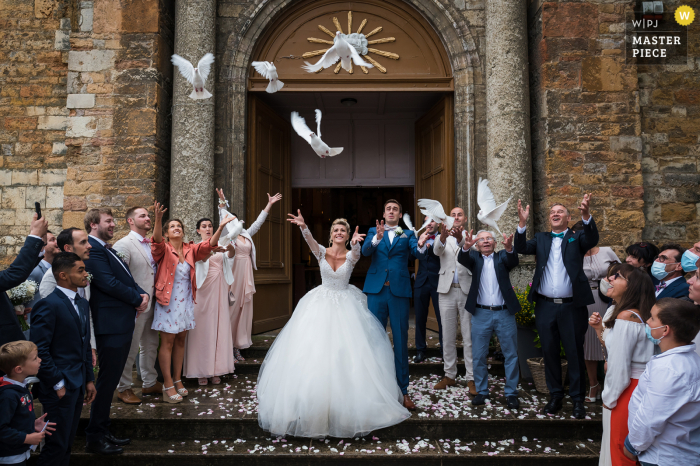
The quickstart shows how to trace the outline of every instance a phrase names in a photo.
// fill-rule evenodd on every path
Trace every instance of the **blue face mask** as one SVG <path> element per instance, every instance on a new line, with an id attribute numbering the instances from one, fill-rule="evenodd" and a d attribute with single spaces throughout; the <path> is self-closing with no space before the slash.
<path id="1" fill-rule="evenodd" d="M 652 328 L 647 324 L 645 324 L 645 327 L 646 337 L 652 342 L 656 345 L 659 345 L 660 341 L 664 336 L 658 339 L 655 338 L 651 335 L 651 331 L 657 329 L 661 328 L 666 326 L 655 327 L 657 328 Z"/>
<path id="2" fill-rule="evenodd" d="M 652 264 L 651 271 L 652 275 L 658 280 L 662 280 L 668 276 L 670 272 L 665 272 L 665 268 L 667 264 L 656 261 Z"/>
<path id="3" fill-rule="evenodd" d="M 681 264 L 684 271 L 687 272 L 691 272 L 697 270 L 697 263 L 700 258 L 700 256 L 698 256 L 689 250 L 686 250 L 682 256 Z"/>

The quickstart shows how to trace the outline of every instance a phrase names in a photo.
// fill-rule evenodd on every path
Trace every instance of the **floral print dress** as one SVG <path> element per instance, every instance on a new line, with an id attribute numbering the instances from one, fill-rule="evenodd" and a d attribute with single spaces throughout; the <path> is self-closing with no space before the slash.
<path id="1" fill-rule="evenodd" d="M 177 265 L 174 277 L 171 299 L 169 305 L 163 305 L 157 302 L 155 308 L 154 318 L 152 328 L 154 330 L 172 334 L 176 334 L 186 331 L 191 330 L 195 328 L 194 310 L 194 302 L 192 296 L 192 285 L 190 277 L 190 265 L 186 262 L 182 262 Z"/>

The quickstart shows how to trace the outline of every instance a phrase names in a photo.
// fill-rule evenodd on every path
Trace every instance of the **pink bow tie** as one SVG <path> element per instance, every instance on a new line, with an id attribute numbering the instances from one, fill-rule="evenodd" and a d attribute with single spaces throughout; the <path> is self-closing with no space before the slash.
<path id="1" fill-rule="evenodd" d="M 146 238 L 142 238 L 144 239 L 140 242 L 143 244 L 150 244 L 150 239 Z"/>
<path id="2" fill-rule="evenodd" d="M 666 288 L 667 286 L 666 282 L 662 282 L 657 285 L 656 286 L 656 290 L 657 292 L 661 290 L 662 289 Z"/>

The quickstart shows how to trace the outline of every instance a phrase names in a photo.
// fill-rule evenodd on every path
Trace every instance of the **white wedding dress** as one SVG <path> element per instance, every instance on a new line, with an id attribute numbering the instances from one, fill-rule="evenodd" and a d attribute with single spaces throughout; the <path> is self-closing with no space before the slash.
<path id="1" fill-rule="evenodd" d="M 326 249 L 315 241 L 307 228 L 302 233 L 319 263 L 322 280 L 322 285 L 308 292 L 299 302 L 292 316 L 272 345 L 261 366 L 257 387 L 259 426 L 275 435 L 319 438 L 326 437 L 352 437 L 366 434 L 374 430 L 397 424 L 411 416 L 402 404 L 403 397 L 396 381 L 393 349 L 386 332 L 379 321 L 368 309 L 366 296 L 356 287 L 349 284 L 351 273 L 360 256 L 359 241 L 346 256 L 346 262 L 334 271 L 325 259 Z"/>

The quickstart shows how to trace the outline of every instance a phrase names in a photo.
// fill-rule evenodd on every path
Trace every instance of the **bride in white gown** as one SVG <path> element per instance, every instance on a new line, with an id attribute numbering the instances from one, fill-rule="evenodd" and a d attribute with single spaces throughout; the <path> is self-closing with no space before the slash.
<path id="1" fill-rule="evenodd" d="M 275 435 L 320 438 L 328 436 L 337 437 L 351 437 L 366 434 L 374 430 L 400 423 L 411 415 L 400 401 L 403 397 L 396 380 L 393 350 L 385 329 L 367 307 L 367 298 L 358 288 L 349 284 L 351 273 L 361 254 L 360 243 L 364 238 L 356 229 L 351 241 L 352 249 L 348 252 L 345 246 L 350 238 L 350 227 L 344 219 L 335 220 L 331 229 L 332 248 L 327 249 L 315 242 L 299 211 L 299 216 L 290 215 L 289 221 L 299 226 L 312 252 L 319 262 L 322 284 L 309 292 L 300 300 L 292 316 L 270 348 L 261 367 L 257 387 L 259 426 Z"/>

